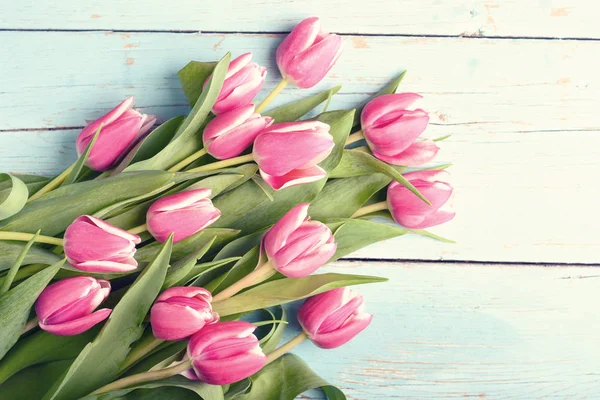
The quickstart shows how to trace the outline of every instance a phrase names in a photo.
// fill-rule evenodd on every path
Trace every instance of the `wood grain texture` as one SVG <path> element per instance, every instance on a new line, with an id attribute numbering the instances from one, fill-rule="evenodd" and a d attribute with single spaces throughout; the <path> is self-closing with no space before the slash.
<path id="1" fill-rule="evenodd" d="M 600 28 L 596 22 L 598 11 L 595 0 L 477 0 L 459 1 L 421 0 L 377 0 L 373 1 L 321 0 L 250 0 L 244 1 L 230 0 L 218 1 L 174 0 L 166 7 L 164 2 L 157 0 L 133 0 L 124 5 L 120 0 L 94 0 L 85 2 L 41 0 L 33 2 L 13 2 L 4 0 L 2 13 L 10 18 L 0 18 L 0 29 L 40 29 L 177 30 L 231 32 L 278 32 L 287 31 L 302 18 L 314 15 L 322 17 L 329 31 L 345 33 L 423 35 L 456 35 L 481 37 L 500 36 L 559 37 L 600 38 Z"/>
<path id="2" fill-rule="evenodd" d="M 541 266 L 526 268 L 515 266 L 425 264 L 338 262 L 328 270 L 338 272 L 365 273 L 391 277 L 388 283 L 362 286 L 357 288 L 365 296 L 367 309 L 375 314 L 370 327 L 345 346 L 337 349 L 316 351 L 312 343 L 303 343 L 296 352 L 316 370 L 344 389 L 351 399 L 492 399 L 496 400 L 557 399 L 600 399 L 600 360 L 596 351 L 600 333 L 600 322 L 596 309 L 600 295 L 597 289 L 600 276 L 595 268 Z"/>
<path id="3" fill-rule="evenodd" d="M 456 220 L 433 230 L 458 242 L 455 246 L 409 236 L 379 244 L 357 253 L 356 257 L 373 258 L 524 262 L 597 263 L 600 252 L 600 215 L 596 203 L 600 187 L 592 182 L 600 173 L 597 157 L 600 140 L 600 121 L 597 115 L 597 102 L 600 97 L 600 78 L 596 71 L 599 43 L 592 41 L 483 40 L 449 38 L 348 37 L 345 55 L 324 82 L 312 90 L 287 89 L 277 102 L 282 103 L 336 84 L 345 85 L 331 107 L 352 108 L 404 67 L 410 70 L 401 90 L 421 92 L 425 97 L 425 107 L 433 113 L 428 135 L 433 138 L 452 133 L 453 137 L 441 144 L 440 162 L 451 161 L 456 194 L 452 202 L 458 214 Z M 268 88 L 279 78 L 271 59 L 281 35 L 239 35 L 154 33 L 2 32 L 0 55 L 5 60 L 0 77 L 0 137 L 2 141 L 0 171 L 57 173 L 75 158 L 72 140 L 78 130 L 57 128 L 83 126 L 83 120 L 96 117 L 128 95 L 136 95 L 138 104 L 145 111 L 166 118 L 188 111 L 175 72 L 191 59 L 214 60 L 230 50 L 235 54 L 253 50 L 257 61 L 269 67 Z M 40 41 L 51 44 L 40 48 Z"/>

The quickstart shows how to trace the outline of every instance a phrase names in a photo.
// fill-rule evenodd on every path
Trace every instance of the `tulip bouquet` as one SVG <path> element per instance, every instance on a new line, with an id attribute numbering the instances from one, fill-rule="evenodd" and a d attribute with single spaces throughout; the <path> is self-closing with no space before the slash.
<path id="1" fill-rule="evenodd" d="M 291 399 L 305 390 L 320 387 L 328 398 L 345 398 L 341 390 L 327 383 L 290 351 L 306 338 L 322 349 L 341 347 L 369 325 L 373 317 L 364 310 L 363 297 L 348 286 L 385 281 L 380 277 L 317 272 L 321 267 L 374 242 L 411 233 L 442 239 L 423 229 L 451 220 L 453 213 L 443 209 L 452 192 L 443 167 L 424 167 L 438 152 L 436 141 L 420 138 L 429 123 L 428 113 L 412 105 L 421 97 L 413 93 L 395 93 L 403 73 L 356 110 L 324 111 L 313 118 L 315 108 L 331 99 L 339 87 L 267 111 L 269 103 L 288 83 L 306 89 L 322 81 L 342 52 L 342 37 L 322 31 L 318 18 L 310 18 L 298 24 L 277 49 L 276 60 L 283 79 L 263 101 L 254 103 L 268 72 L 247 53 L 231 60 L 229 53 L 217 62 L 191 62 L 178 73 L 192 112 L 155 126 L 158 118 L 135 111 L 132 97 L 84 128 L 77 138 L 78 161 L 54 179 L 31 175 L 0 175 L 0 399 L 9 399 L 246 399 Z M 281 344 L 289 320 L 298 320 L 302 333 Z M 295 316 L 283 304 L 304 300 Z"/>

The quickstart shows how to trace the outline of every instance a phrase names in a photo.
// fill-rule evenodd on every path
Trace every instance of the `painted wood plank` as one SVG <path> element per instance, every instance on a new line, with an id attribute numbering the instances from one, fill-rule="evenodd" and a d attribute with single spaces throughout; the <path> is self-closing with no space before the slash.
<path id="1" fill-rule="evenodd" d="M 317 372 L 345 390 L 350 399 L 495 399 L 600 399 L 599 358 L 595 350 L 600 339 L 600 319 L 596 310 L 600 294 L 597 289 L 600 276 L 595 268 L 541 266 L 525 268 L 520 266 L 382 263 L 339 262 L 327 269 L 334 272 L 363 273 L 390 277 L 389 283 L 361 286 L 354 289 L 365 295 L 366 309 L 375 315 L 371 326 L 344 347 L 332 350 L 321 350 L 306 341 L 295 351 Z"/>
<path id="2" fill-rule="evenodd" d="M 458 215 L 455 221 L 433 230 L 458 242 L 455 246 L 411 236 L 381 243 L 356 253 L 355 257 L 405 259 L 597 263 L 600 252 L 600 215 L 596 203 L 600 189 L 593 181 L 600 173 L 597 157 L 600 128 L 597 116 L 597 100 L 600 96 L 600 81 L 594 63 L 600 43 L 579 41 L 477 40 L 445 38 L 409 38 L 351 37 L 343 57 L 328 79 L 313 91 L 340 83 L 346 86 L 333 102 L 332 107 L 351 107 L 405 66 L 410 72 L 401 88 L 423 93 L 433 116 L 428 136 L 455 135 L 443 143 L 438 161 L 454 161 L 452 171 L 456 194 L 452 202 Z M 0 34 L 4 44 L 0 54 L 5 61 L 0 78 L 0 127 L 6 129 L 81 126 L 84 119 L 95 117 L 127 95 L 135 94 L 141 108 L 165 118 L 187 111 L 175 73 L 190 58 L 213 60 L 229 49 L 237 54 L 250 49 L 258 61 L 270 67 L 269 88 L 278 78 L 270 59 L 280 36 L 220 35 L 4 32 Z M 74 160 L 73 140 L 78 130 L 52 130 L 1 132 L 0 170 L 54 174 Z M 289 101 L 311 91 L 286 89 L 279 102 Z M 390 53 L 403 55 L 401 65 L 389 62 Z M 40 47 L 40 42 L 54 45 Z"/>
<path id="3" fill-rule="evenodd" d="M 175 0 L 167 6 L 159 0 L 132 0 L 125 5 L 117 0 L 95 0 L 83 2 L 41 0 L 34 2 L 4 2 L 0 28 L 17 29 L 51 29 L 172 30 L 248 32 L 276 32 L 289 31 L 301 18 L 314 15 L 320 16 L 329 31 L 348 33 L 432 35 L 564 37 L 600 38 L 600 28 L 596 22 L 597 6 L 595 0 L 503 0 L 473 0 L 458 2 L 431 0 L 377 0 L 373 1 L 351 0 L 290 0 L 286 1 L 268 0 L 250 0 L 246 1 L 226 0 L 217 2 L 188 0 Z"/>

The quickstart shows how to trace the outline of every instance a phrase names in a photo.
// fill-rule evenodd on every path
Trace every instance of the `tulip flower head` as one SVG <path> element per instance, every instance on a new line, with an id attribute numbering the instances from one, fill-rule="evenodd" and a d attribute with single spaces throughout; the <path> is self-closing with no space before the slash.
<path id="1" fill-rule="evenodd" d="M 263 237 L 262 245 L 266 252 L 269 260 L 277 271 L 291 278 L 297 278 L 307 276 L 314 272 L 328 261 L 335 253 L 337 247 L 331 230 L 324 224 L 318 221 L 312 221 L 308 216 L 309 203 L 304 203 L 293 208 L 272 227 Z"/>
<path id="2" fill-rule="evenodd" d="M 266 78 L 267 69 L 251 61 L 252 59 L 252 53 L 245 53 L 231 61 L 223 84 L 219 95 L 212 109 L 213 113 L 217 115 L 250 104 L 261 88 Z M 208 78 L 204 85 L 205 87 L 208 82 Z"/>
<path id="3" fill-rule="evenodd" d="M 110 308 L 94 311 L 109 295 L 111 287 L 108 281 L 85 276 L 79 276 L 61 280 L 46 287 L 42 292 L 36 302 L 35 309 L 39 322 L 40 328 L 50 333 L 61 336 L 71 336 L 85 332 L 108 317 L 111 312 Z"/>
<path id="4" fill-rule="evenodd" d="M 454 217 L 455 213 L 451 211 L 441 209 L 449 199 L 453 191 L 452 186 L 444 180 L 450 175 L 445 171 L 437 170 L 428 170 L 405 174 L 404 176 L 412 184 L 430 201 L 431 205 L 425 203 L 402 185 L 397 182 L 393 182 L 388 186 L 387 197 L 388 207 L 395 221 L 406 228 L 413 229 L 422 229 L 441 224 L 450 220 Z"/>
<path id="5" fill-rule="evenodd" d="M 200 380 L 211 385 L 221 385 L 230 384 L 246 378 L 257 372 L 266 364 L 267 358 L 262 351 L 258 339 L 253 333 L 256 328 L 253 324 L 242 321 L 232 321 L 230 322 L 221 322 L 206 326 L 191 337 L 187 349 L 187 358 L 193 359 L 193 369 L 186 371 L 183 375 L 194 380 Z"/>
<path id="6" fill-rule="evenodd" d="M 254 158 L 260 169 L 261 176 L 273 189 L 277 190 L 297 185 L 316 181 L 325 178 L 327 174 L 325 170 L 317 165 L 328 157 L 335 145 L 333 138 L 329 132 L 329 125 L 318 121 L 295 122 L 274 124 L 259 134 L 255 141 L 253 152 Z"/>
<path id="7" fill-rule="evenodd" d="M 97 131 L 101 127 L 100 133 L 94 144 L 86 162 L 87 166 L 96 171 L 103 171 L 109 169 L 122 159 L 133 146 L 144 136 L 148 133 L 156 121 L 156 117 L 143 114 L 133 109 L 135 99 L 131 97 L 121 103 L 107 114 L 88 124 L 79 134 L 76 141 L 76 148 L 79 156 L 83 153 Z"/>
<path id="8" fill-rule="evenodd" d="M 301 325 L 308 336 L 317 346 L 326 349 L 336 348 L 348 342 L 367 327 L 372 320 L 372 316 L 364 311 L 362 296 L 346 287 L 328 291 L 309 298 L 301 307 L 298 312 L 298 318 Z"/>
<path id="9" fill-rule="evenodd" d="M 214 223 L 221 215 L 220 211 L 214 207 L 212 201 L 210 200 L 211 190 L 203 188 L 181 192 L 158 199 L 149 207 L 146 217 L 148 230 L 156 240 L 164 243 L 172 232 L 174 235 L 173 242 L 175 243 L 195 234 Z"/>
<path id="10" fill-rule="evenodd" d="M 432 140 L 417 141 L 418 137 L 425 131 L 429 121 L 428 113 L 421 109 L 407 109 L 422 96 L 415 93 L 399 93 L 379 96 L 369 102 L 364 108 L 361 115 L 361 126 L 368 144 L 375 156 L 383 161 L 393 165 L 417 166 L 430 161 L 435 157 L 439 149 L 437 145 Z"/>
<path id="11" fill-rule="evenodd" d="M 90 272 L 126 272 L 136 269 L 138 264 L 134 257 L 136 250 L 135 245 L 141 242 L 140 237 L 109 224 L 95 217 L 85 215 L 77 218 L 66 230 L 64 237 L 64 249 L 67 260 L 72 266 L 80 270 Z"/>
<path id="12" fill-rule="evenodd" d="M 321 24 L 318 18 L 312 17 L 304 20 L 294 27 L 291 32 L 278 47 L 276 54 L 276 61 L 281 74 L 286 81 L 302 88 L 309 88 L 320 82 L 332 68 L 342 52 L 342 38 L 338 35 L 327 33 L 321 29 Z"/>
<path id="13" fill-rule="evenodd" d="M 220 114 L 209 122 L 205 128 L 203 134 L 203 138 L 204 146 L 209 154 L 218 159 L 222 160 L 231 158 L 239 155 L 251 145 L 259 134 L 273 123 L 273 119 L 269 117 L 264 117 L 254 112 L 255 108 L 254 104 L 249 104 Z"/>
<path id="14" fill-rule="evenodd" d="M 150 321 L 154 336 L 159 339 L 166 340 L 181 340 L 189 337 L 199 331 L 206 325 L 219 321 L 219 314 L 213 313 L 211 303 L 212 297 L 210 292 L 204 288 L 194 287 L 172 287 L 161 293 L 152 307 Z"/>

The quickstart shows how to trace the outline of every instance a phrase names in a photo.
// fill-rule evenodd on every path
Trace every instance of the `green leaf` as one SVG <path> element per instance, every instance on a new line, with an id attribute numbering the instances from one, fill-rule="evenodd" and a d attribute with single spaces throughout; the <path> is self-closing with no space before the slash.
<path id="1" fill-rule="evenodd" d="M 93 147 L 102 129 L 102 125 L 100 125 L 89 143 L 86 147 L 83 153 L 81 154 L 68 175 L 61 185 L 64 186 L 72 184 L 76 182 L 81 172 L 85 165 Z"/>
<path id="2" fill-rule="evenodd" d="M 30 313 L 31 308 L 38 297 L 63 264 L 64 260 L 61 261 L 37 273 L 9 291 L 0 296 L 0 359 L 2 359 L 7 352 L 17 341 L 26 323 Z"/>
<path id="3" fill-rule="evenodd" d="M 187 276 L 195 266 L 198 260 L 200 260 L 208 251 L 217 237 L 213 236 L 204 246 L 175 262 L 169 269 L 162 288 L 163 290 L 173 286 L 176 286 L 187 282 Z"/>
<path id="4" fill-rule="evenodd" d="M 330 155 L 323 161 L 319 165 L 328 172 L 334 170 L 341 160 L 344 149 L 345 143 L 350 133 L 352 125 L 354 110 L 348 111 L 333 111 L 322 114 L 316 118 L 318 121 L 326 123 L 330 126 L 330 133 L 333 137 L 335 146 Z"/>
<path id="5" fill-rule="evenodd" d="M 0 178 L 7 177 L 6 180 L 10 180 L 11 186 L 8 188 L 0 191 L 0 220 L 4 220 L 18 213 L 22 210 L 26 203 L 29 196 L 28 186 L 18 178 L 9 174 L 0 174 Z"/>
<path id="6" fill-rule="evenodd" d="M 214 62 L 205 62 L 191 61 L 177 73 L 182 87 L 182 88 L 190 106 L 193 107 L 203 91 L 203 87 L 204 83 L 212 73 L 218 63 Z"/>
<path id="7" fill-rule="evenodd" d="M 361 284 L 383 282 L 388 279 L 378 277 L 344 274 L 326 273 L 328 274 L 312 275 L 298 279 L 285 278 L 267 282 L 263 284 L 256 286 L 242 293 L 225 300 L 219 302 L 213 303 L 213 309 L 221 316 L 225 316 L 274 306 L 284 304 L 312 296 L 330 290 L 341 287 Z"/>
<path id="8" fill-rule="evenodd" d="M 262 237 L 266 230 L 266 228 L 257 232 L 236 239 L 224 246 L 214 258 L 214 260 L 219 260 L 231 257 L 243 256 L 253 248 L 259 245 Z"/>
<path id="9" fill-rule="evenodd" d="M 163 246 L 154 259 L 137 279 L 114 308 L 103 329 L 93 342 L 87 345 L 75 360 L 69 369 L 46 395 L 44 399 L 72 399 L 80 397 L 89 393 L 113 380 L 118 374 L 120 365 L 124 360 L 130 350 L 130 346 L 143 334 L 143 321 L 153 302 L 159 293 L 164 281 L 169 264 L 172 247 L 172 235 Z"/>
<path id="10" fill-rule="evenodd" d="M 10 268 L 25 246 L 25 244 L 21 242 L 6 242 L 0 241 L 0 272 Z M 58 262 L 62 258 L 55 254 L 38 246 L 34 246 L 28 251 L 22 264 L 24 265 L 35 264 L 45 264 L 49 265 Z"/>
<path id="11" fill-rule="evenodd" d="M 126 369 L 122 376 L 129 376 L 147 371 L 153 368 L 157 368 L 162 365 L 165 361 L 178 356 L 178 353 L 184 353 L 187 346 L 187 341 L 180 341 L 178 342 L 164 342 L 161 346 L 157 347 L 155 351 L 151 351 L 148 355 L 133 365 L 130 369 Z M 148 335 L 153 338 L 152 330 L 150 326 L 147 326 L 144 336 Z M 141 342 L 141 340 L 136 343 L 136 345 Z M 131 350 L 135 352 L 135 347 Z"/>
<path id="12" fill-rule="evenodd" d="M 27 254 L 34 243 L 35 243 L 39 236 L 40 231 L 38 230 L 34 236 L 27 242 L 11 267 L 7 274 L 4 278 L 4 280 L 0 286 L 0 295 L 7 292 L 9 290 L 12 283 Z"/>
<path id="13" fill-rule="evenodd" d="M 232 263 L 236 262 L 242 258 L 240 257 L 232 257 L 198 264 L 192 268 L 186 277 L 181 282 L 188 283 L 189 281 L 189 286 L 193 286 L 202 287 L 216 277 L 219 269 Z"/>
<path id="14" fill-rule="evenodd" d="M 370 101 L 379 96 L 387 94 L 392 94 L 396 92 L 399 85 L 405 76 L 407 72 L 406 70 L 393 79 L 385 86 L 379 91 L 360 106 L 358 108 L 354 118 L 353 126 L 356 126 L 360 124 L 360 116 L 365 105 Z"/>
<path id="15" fill-rule="evenodd" d="M 198 99 L 190 113 L 179 127 L 172 141 L 157 154 L 151 158 L 131 165 L 124 170 L 145 170 L 166 169 L 178 163 L 201 148 L 202 148 L 202 140 L 201 129 L 221 90 L 228 68 L 231 56 L 229 52 L 217 64 L 206 87 Z"/>
<path id="16" fill-rule="evenodd" d="M 209 285 L 207 286 L 213 295 L 218 293 L 235 283 L 254 270 L 261 261 L 261 251 L 259 246 L 256 246 L 243 256 L 229 271 L 219 278 L 217 285 Z"/>
<path id="17" fill-rule="evenodd" d="M 376 193 L 385 187 L 390 183 L 391 179 L 386 175 L 377 173 L 377 174 L 329 180 L 323 189 L 312 202 L 309 209 L 309 214 L 313 219 L 320 220 L 328 218 L 349 218 L 361 207 Z"/>
<path id="18" fill-rule="evenodd" d="M 423 236 L 446 243 L 454 244 L 456 243 L 455 241 L 435 234 L 426 230 L 422 229 L 409 229 L 408 232 Z"/>
<path id="19" fill-rule="evenodd" d="M 13 185 L 11 175 L 15 176 L 24 183 L 25 183 L 28 188 L 30 196 L 32 195 L 40 189 L 47 183 L 49 182 L 49 178 L 41 176 L 30 174 L 0 174 L 0 199 L 5 197 L 4 191 L 10 191 Z"/>
<path id="20" fill-rule="evenodd" d="M 221 193 L 239 186 L 248 180 L 253 178 L 258 170 L 258 166 L 255 164 L 246 164 L 238 167 L 225 170 L 221 170 L 218 174 L 205 178 L 193 184 L 186 189 L 189 190 L 203 188 L 208 188 L 212 190 L 211 197 L 212 199 Z"/>
<path id="21" fill-rule="evenodd" d="M 54 383 L 67 369 L 73 360 L 68 359 L 35 365 L 21 371 L 2 384 L 0 387 L 0 399 L 13 400 L 26 400 L 41 399 L 47 391 Z"/>
<path id="22" fill-rule="evenodd" d="M 332 178 L 336 178 L 365 175 L 378 172 L 385 174 L 391 178 L 404 186 L 414 194 L 428 204 L 430 204 L 428 200 L 399 172 L 398 168 L 390 165 L 378 159 L 371 154 L 358 149 L 345 150 L 342 159 L 330 176 Z"/>
<path id="23" fill-rule="evenodd" d="M 346 398 L 342 391 L 336 387 L 331 385 L 311 370 L 307 364 L 298 357 L 292 354 L 287 354 L 266 366 L 260 371 L 251 377 L 252 385 L 248 393 L 233 398 L 237 400 L 292 400 L 302 393 L 308 390 L 318 388 L 322 389 L 327 399 L 332 400 L 345 400 Z"/>
<path id="24" fill-rule="evenodd" d="M 320 104 L 327 100 L 341 89 L 341 86 L 337 86 L 330 89 L 310 97 L 304 98 L 276 108 L 266 112 L 263 115 L 272 117 L 277 123 L 295 121 L 308 113 Z"/>
<path id="25" fill-rule="evenodd" d="M 283 322 L 278 322 L 271 324 L 271 328 L 265 337 L 261 338 L 263 352 L 267 354 L 273 351 L 278 347 L 287 326 L 287 324 Z M 283 321 L 287 322 L 288 320 L 287 314 L 284 307 L 278 306 L 276 309 L 276 314 L 270 311 L 266 310 L 271 316 L 273 321 Z"/>
<path id="26" fill-rule="evenodd" d="M 81 182 L 58 188 L 38 199 L 27 204 L 20 213 L 0 223 L 0 231 L 33 232 L 41 228 L 42 234 L 53 236 L 63 232 L 73 221 L 77 216 L 93 214 L 112 204 L 151 192 L 170 183 L 175 174 L 161 171 L 139 171 L 141 172 L 123 173 L 117 176 L 100 180 Z"/>

